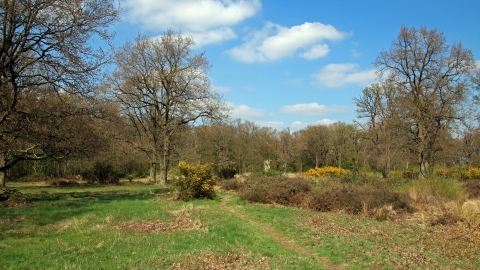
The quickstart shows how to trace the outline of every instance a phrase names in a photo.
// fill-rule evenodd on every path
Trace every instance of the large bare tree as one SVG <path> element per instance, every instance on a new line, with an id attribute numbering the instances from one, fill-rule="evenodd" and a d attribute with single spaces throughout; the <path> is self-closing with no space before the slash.
<path id="1" fill-rule="evenodd" d="M 397 92 L 396 104 L 402 108 L 409 137 L 411 149 L 416 156 L 418 165 L 423 176 L 430 174 L 434 165 L 436 153 L 441 149 L 439 143 L 439 136 L 445 132 L 453 122 L 464 117 L 462 107 L 469 98 L 472 87 L 471 75 L 475 67 L 474 57 L 471 51 L 463 47 L 461 43 L 448 44 L 446 38 L 442 32 L 435 30 L 420 29 L 403 27 L 398 36 L 392 43 L 388 51 L 382 51 L 378 56 L 374 64 L 378 68 L 383 79 L 391 83 Z"/>
<path id="2" fill-rule="evenodd" d="M 39 113 L 35 110 L 37 105 L 31 103 L 53 98 L 51 93 L 58 93 L 58 99 L 63 92 L 67 92 L 89 96 L 100 76 L 100 70 L 108 61 L 107 55 L 99 48 L 92 47 L 91 38 L 95 36 L 108 43 L 113 36 L 108 29 L 112 23 L 118 20 L 119 11 L 111 0 L 76 0 L 70 1 L 48 0 L 1 0 L 0 5 L 0 168 L 0 184 L 4 186 L 4 171 L 11 167 L 20 160 L 45 158 L 51 155 L 50 144 L 39 141 L 35 132 L 43 129 L 31 129 L 32 124 L 41 126 L 39 114 L 43 115 L 44 109 Z M 48 119 L 52 120 L 56 115 L 52 113 Z"/>
<path id="3" fill-rule="evenodd" d="M 134 144 L 148 155 L 151 165 L 151 180 L 156 182 L 156 165 L 161 162 L 161 169 L 160 184 L 166 184 L 171 148 L 171 141 L 176 132 L 183 126 L 204 120 L 219 119 L 225 117 L 226 109 L 224 103 L 218 93 L 212 91 L 208 76 L 209 64 L 204 53 L 194 54 L 193 50 L 194 42 L 193 38 L 168 30 L 158 38 L 150 38 L 143 36 L 138 36 L 134 42 L 128 42 L 117 51 L 116 58 L 116 68 L 111 77 L 112 89 L 139 140 Z"/>

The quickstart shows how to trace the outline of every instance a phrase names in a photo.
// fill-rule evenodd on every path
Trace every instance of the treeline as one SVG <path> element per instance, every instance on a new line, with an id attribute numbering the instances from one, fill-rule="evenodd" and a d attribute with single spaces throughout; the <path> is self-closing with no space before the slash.
<path id="1" fill-rule="evenodd" d="M 407 147 L 404 140 L 388 141 L 393 146 L 381 154 L 370 138 L 373 133 L 363 130 L 359 124 L 338 122 L 330 125 L 312 125 L 298 131 L 292 132 L 288 129 L 279 131 L 265 127 L 261 127 L 252 122 L 238 120 L 201 126 L 186 127 L 174 140 L 170 168 L 176 167 L 181 160 L 192 164 L 203 163 L 212 163 L 216 174 L 225 169 L 234 169 L 236 173 L 262 172 L 265 168 L 265 161 L 270 160 L 270 170 L 282 172 L 304 172 L 311 168 L 327 166 L 340 167 L 355 172 L 385 172 L 384 164 L 389 163 L 385 178 L 391 170 L 403 170 L 410 168 L 419 171 L 414 154 Z M 120 129 L 122 122 L 110 124 L 118 129 L 117 136 L 112 135 L 112 130 L 105 130 L 103 134 L 108 134 L 101 148 L 97 148 L 91 156 L 73 157 L 58 160 L 50 159 L 35 161 L 22 161 L 7 172 L 8 179 L 14 179 L 34 175 L 48 178 L 80 175 L 95 181 L 108 182 L 108 178 L 98 179 L 103 173 L 106 177 L 117 176 L 111 179 L 145 177 L 149 176 L 150 160 L 144 154 L 131 145 L 128 138 L 123 137 L 129 126 L 123 125 L 124 133 Z M 474 129 L 454 135 L 447 133 L 438 142 L 436 165 L 440 167 L 480 167 L 480 130 Z"/>

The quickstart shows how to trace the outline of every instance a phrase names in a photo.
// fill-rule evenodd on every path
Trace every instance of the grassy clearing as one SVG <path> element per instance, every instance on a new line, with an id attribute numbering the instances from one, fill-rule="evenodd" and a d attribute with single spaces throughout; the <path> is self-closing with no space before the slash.
<path id="1" fill-rule="evenodd" d="M 480 244 L 480 228 L 463 223 L 433 225 L 426 217 L 416 213 L 394 221 L 379 221 L 360 215 L 352 215 L 341 212 L 316 212 L 278 205 L 245 203 L 233 193 L 222 192 L 216 200 L 201 200 L 190 202 L 174 201 L 168 189 L 145 185 L 47 187 L 24 183 L 15 185 L 27 198 L 28 204 L 0 208 L 0 269 L 114 269 L 197 269 L 202 268 L 233 269 L 349 269 L 394 268 L 398 269 L 421 268 L 480 268 L 480 261 L 477 257 Z"/>

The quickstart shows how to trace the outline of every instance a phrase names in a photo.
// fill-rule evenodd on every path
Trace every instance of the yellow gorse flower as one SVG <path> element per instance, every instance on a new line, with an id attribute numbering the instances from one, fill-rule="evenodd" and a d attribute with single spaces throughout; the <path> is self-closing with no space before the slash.
<path id="1" fill-rule="evenodd" d="M 339 177 L 343 175 L 349 174 L 349 170 L 331 166 L 327 166 L 325 167 L 311 169 L 306 172 L 302 173 L 303 177 L 321 177 L 326 176 L 335 177 Z"/>

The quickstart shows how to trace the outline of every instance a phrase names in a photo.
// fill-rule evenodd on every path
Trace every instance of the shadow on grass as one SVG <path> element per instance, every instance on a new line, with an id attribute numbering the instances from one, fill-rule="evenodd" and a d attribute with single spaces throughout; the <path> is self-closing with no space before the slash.
<path id="1" fill-rule="evenodd" d="M 55 192 L 51 193 L 42 188 L 39 193 L 17 194 L 17 198 L 10 198 L 13 200 L 24 201 L 23 205 L 19 207 L 8 207 L 0 208 L 0 240 L 9 237 L 27 237 L 35 231 L 38 227 L 57 223 L 69 219 L 87 214 L 98 215 L 105 215 L 118 209 L 118 207 L 128 207 L 130 200 L 134 206 L 134 202 L 150 200 L 156 196 L 171 192 L 170 188 L 160 188 L 148 190 L 104 190 L 92 191 L 92 185 L 83 187 L 79 186 L 71 187 L 55 187 Z"/>

